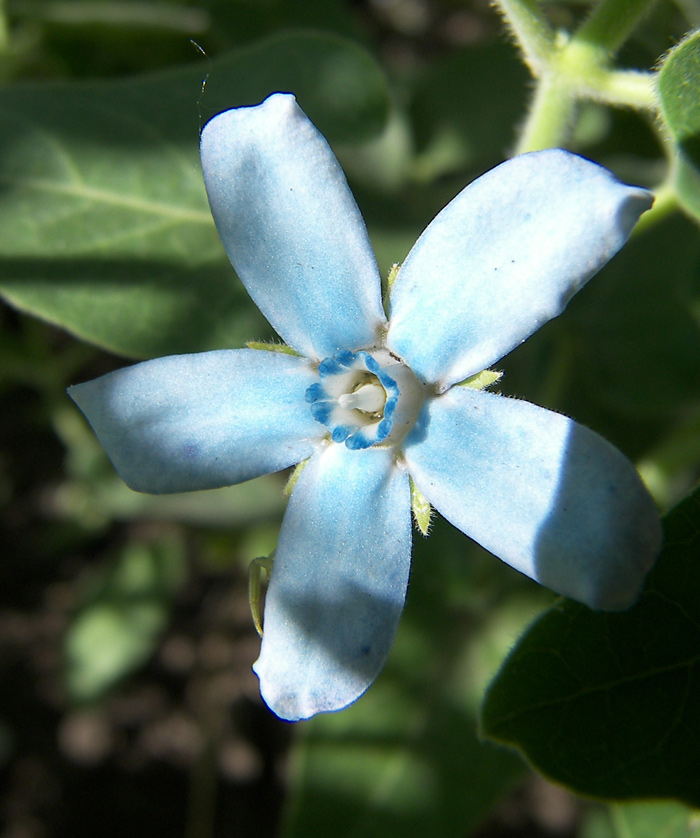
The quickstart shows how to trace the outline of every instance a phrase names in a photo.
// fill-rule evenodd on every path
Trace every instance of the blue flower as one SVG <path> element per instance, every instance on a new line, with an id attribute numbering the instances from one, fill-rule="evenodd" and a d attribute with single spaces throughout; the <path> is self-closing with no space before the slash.
<path id="1" fill-rule="evenodd" d="M 252 349 L 224 350 L 147 361 L 70 389 L 124 481 L 136 491 L 159 493 L 221 487 L 304 462 L 283 520 L 265 607 L 265 632 L 256 669 L 265 701 L 281 718 L 296 720 L 345 707 L 359 697 L 378 674 L 388 654 L 405 600 L 411 555 L 411 495 L 413 487 L 451 523 L 518 570 L 559 593 L 600 609 L 624 609 L 634 602 L 661 543 L 657 510 L 631 464 L 608 442 L 562 415 L 481 389 L 477 376 L 563 310 L 569 299 L 621 248 L 640 214 L 652 205 L 651 193 L 619 183 L 607 170 L 563 150 L 549 150 L 512 158 L 466 187 L 428 226 L 393 279 L 385 316 L 377 267 L 364 224 L 335 156 L 290 95 L 276 93 L 259 106 L 226 111 L 207 123 L 200 138 L 204 178 L 218 232 L 240 279 L 276 331 L 297 354 Z"/>

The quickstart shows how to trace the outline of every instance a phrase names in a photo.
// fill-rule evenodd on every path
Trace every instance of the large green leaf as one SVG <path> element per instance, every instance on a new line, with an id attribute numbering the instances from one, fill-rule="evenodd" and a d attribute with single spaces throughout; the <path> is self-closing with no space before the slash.
<path id="1" fill-rule="evenodd" d="M 483 688 L 528 614 L 532 614 L 542 592 L 529 584 L 520 598 L 503 599 L 500 585 L 523 580 L 441 520 L 428 540 L 416 537 L 408 601 L 388 664 L 378 680 L 353 707 L 297 725 L 301 736 L 294 752 L 290 805 L 283 834 L 288 838 L 313 835 L 383 837 L 387 836 L 468 835 L 522 772 L 522 763 L 509 752 L 477 739 L 476 715 Z"/>
<path id="2" fill-rule="evenodd" d="M 330 140 L 346 143 L 372 137 L 383 127 L 389 103 L 386 81 L 374 60 L 358 46 L 337 36 L 298 33 L 281 35 L 217 59 L 163 73 L 121 81 L 25 85 L 0 91 L 0 291 L 12 305 L 66 328 L 82 338 L 122 354 L 138 357 L 239 345 L 247 339 L 266 336 L 270 331 L 236 279 L 219 243 L 208 208 L 198 160 L 198 134 L 201 123 L 213 113 L 234 106 L 256 104 L 276 90 L 293 91 L 308 114 Z"/>
<path id="3" fill-rule="evenodd" d="M 665 517 L 665 546 L 639 604 L 624 614 L 601 614 L 569 601 L 556 606 L 538 620 L 516 646 L 489 690 L 483 706 L 483 731 L 492 739 L 519 747 L 535 767 L 545 774 L 583 794 L 615 799 L 646 798 L 675 798 L 698 807 L 700 799 L 700 489 Z"/>
<path id="4" fill-rule="evenodd" d="M 698 93 L 700 86 L 700 30 L 688 36 L 668 54 L 661 66 L 658 76 L 658 87 L 662 114 L 670 134 L 678 147 L 679 162 L 676 173 L 675 184 L 676 190 L 683 204 L 691 213 L 700 218 L 700 97 Z"/>

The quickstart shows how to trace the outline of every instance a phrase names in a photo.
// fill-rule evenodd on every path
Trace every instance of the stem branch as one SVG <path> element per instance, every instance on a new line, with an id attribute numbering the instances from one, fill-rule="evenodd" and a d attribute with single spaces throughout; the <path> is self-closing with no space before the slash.
<path id="1" fill-rule="evenodd" d="M 564 145 L 570 133 L 574 119 L 576 103 L 568 89 L 557 81 L 555 74 L 549 74 L 538 82 L 528 115 L 521 129 L 519 141 L 515 151 L 516 154 Z"/>
<path id="2" fill-rule="evenodd" d="M 537 0 L 495 0 L 495 6 L 502 15 L 506 22 L 522 52 L 526 63 L 535 77 L 539 77 L 543 68 L 548 64 L 554 49 L 555 34 L 544 16 Z"/>
<path id="3" fill-rule="evenodd" d="M 574 35 L 574 39 L 592 44 L 604 51 L 610 56 L 614 55 L 625 42 L 641 18 L 648 12 L 655 0 L 601 0 Z"/>

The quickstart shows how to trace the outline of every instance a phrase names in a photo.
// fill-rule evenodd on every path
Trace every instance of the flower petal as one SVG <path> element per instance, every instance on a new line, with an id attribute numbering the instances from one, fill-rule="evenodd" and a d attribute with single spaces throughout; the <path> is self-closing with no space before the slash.
<path id="1" fill-rule="evenodd" d="M 556 149 L 522 155 L 505 162 L 468 186 L 441 212 L 420 237 L 401 268 L 391 291 L 389 345 L 424 381 L 437 384 L 440 391 L 490 366 L 563 310 L 569 300 L 623 245 L 641 213 L 650 207 L 654 198 L 648 191 L 619 183 L 608 170 L 566 151 Z"/>
<path id="2" fill-rule="evenodd" d="M 230 485 L 295 464 L 310 456 L 325 430 L 313 418 L 304 399 L 305 391 L 319 377 L 306 359 L 274 352 L 243 349 L 166 357 L 144 362 L 69 388 L 69 394 L 86 416 L 122 479 L 134 490 L 152 493 L 182 492 Z"/>
<path id="3" fill-rule="evenodd" d="M 363 219 L 332 150 L 289 94 L 274 94 L 259 106 L 230 110 L 216 116 L 205 126 L 200 140 L 204 178 L 214 219 L 228 256 L 255 303 L 286 342 L 306 356 L 321 359 L 341 348 L 354 349 L 374 345 L 385 319 L 381 302 L 380 277 Z"/>
<path id="4" fill-rule="evenodd" d="M 407 474 L 396 467 L 392 450 L 372 448 L 355 452 L 334 442 L 311 458 L 296 484 L 282 526 L 264 612 L 264 634 L 260 656 L 254 667 L 260 679 L 262 696 L 274 713 L 289 721 L 309 718 L 317 713 L 342 709 L 357 699 L 377 676 L 387 658 L 403 606 L 409 575 L 411 543 L 410 496 Z"/>
<path id="5" fill-rule="evenodd" d="M 588 429 L 563 416 L 522 401 L 464 387 L 453 387 L 449 392 L 426 403 L 416 425 L 405 441 L 405 458 L 417 487 L 444 517 L 491 552 L 525 574 L 557 592 L 602 610 L 621 610 L 633 604 L 660 546 L 661 527 L 654 504 L 631 463 L 615 448 Z"/>

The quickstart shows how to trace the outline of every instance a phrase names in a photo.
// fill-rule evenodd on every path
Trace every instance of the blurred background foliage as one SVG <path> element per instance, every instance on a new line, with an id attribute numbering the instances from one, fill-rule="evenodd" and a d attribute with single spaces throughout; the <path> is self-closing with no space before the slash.
<path id="1" fill-rule="evenodd" d="M 0 6 L 0 292 L 8 304 L 0 310 L 0 510 L 3 546 L 0 564 L 0 753 L 2 838 L 106 836 L 413 835 L 615 838 L 693 835 L 698 824 L 678 802 L 593 805 L 534 775 L 519 756 L 479 737 L 477 723 L 484 691 L 525 626 L 554 599 L 438 520 L 429 540 L 417 538 L 408 603 L 388 666 L 368 694 L 349 710 L 290 727 L 262 706 L 250 667 L 259 647 L 247 604 L 247 564 L 273 550 L 283 507 L 284 474 L 230 489 L 160 498 L 134 494 L 120 482 L 64 389 L 141 357 L 230 346 L 269 337 L 269 329 L 234 278 L 210 220 L 198 162 L 198 130 L 210 115 L 229 107 L 258 102 L 274 90 L 291 90 L 337 151 L 368 224 L 383 273 L 404 257 L 425 225 L 466 183 L 513 152 L 533 84 L 487 0 L 104 0 L 6 0 Z M 660 506 L 668 510 L 691 490 L 700 472 L 700 242 L 696 220 L 670 209 L 659 214 L 567 309 L 503 362 L 503 391 L 567 413 L 606 436 L 637 462 Z M 665 178 L 670 156 L 653 117 L 588 101 L 579 110 L 569 146 L 633 182 L 651 186 Z M 648 69 L 700 19 L 698 0 L 659 0 L 619 53 L 620 67 Z M 686 210 L 697 216 L 695 127 L 671 104 L 665 123 L 684 154 L 676 180 Z M 552 26 L 571 30 L 587 11 L 584 4 L 551 2 L 545 8 Z"/>

